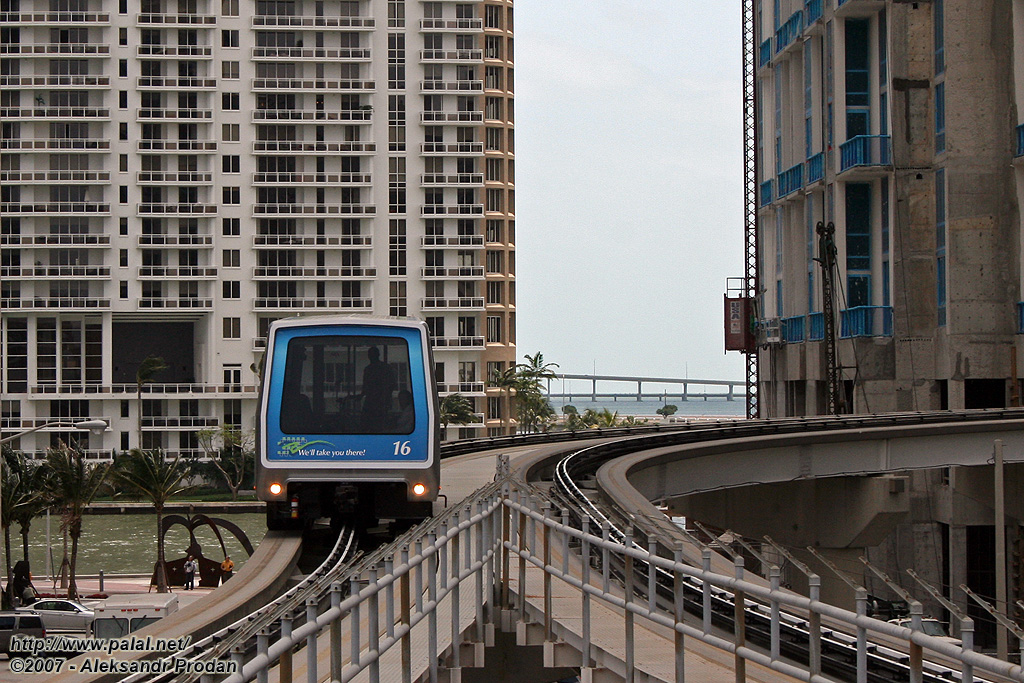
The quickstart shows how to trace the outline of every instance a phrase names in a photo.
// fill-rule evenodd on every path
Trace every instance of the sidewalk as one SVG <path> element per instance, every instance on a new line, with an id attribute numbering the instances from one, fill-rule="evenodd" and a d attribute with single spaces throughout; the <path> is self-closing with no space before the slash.
<path id="1" fill-rule="evenodd" d="M 102 594 L 109 596 L 135 594 L 157 593 L 155 587 L 150 590 L 150 577 L 146 575 L 104 575 Z M 96 598 L 90 597 L 101 593 L 98 576 L 75 577 L 79 595 L 83 603 L 95 602 Z M 187 591 L 180 586 L 171 586 L 171 592 L 179 598 L 179 609 L 212 592 L 214 588 L 197 588 Z M 43 578 L 35 578 L 33 584 L 39 593 L 43 595 L 54 593 L 63 597 L 66 593 L 66 589 L 60 588 L 59 583 L 55 591 L 52 583 Z"/>

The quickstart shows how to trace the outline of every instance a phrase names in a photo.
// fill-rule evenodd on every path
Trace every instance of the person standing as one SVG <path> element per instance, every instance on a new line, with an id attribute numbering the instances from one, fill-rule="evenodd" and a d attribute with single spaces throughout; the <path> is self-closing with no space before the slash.
<path id="1" fill-rule="evenodd" d="M 184 590 L 194 590 L 194 582 L 195 574 L 198 568 L 197 563 L 190 554 L 187 558 L 183 568 L 185 573 Z"/>
<path id="2" fill-rule="evenodd" d="M 234 562 L 226 555 L 224 560 L 220 566 L 221 569 L 222 583 L 226 582 L 233 576 Z"/>

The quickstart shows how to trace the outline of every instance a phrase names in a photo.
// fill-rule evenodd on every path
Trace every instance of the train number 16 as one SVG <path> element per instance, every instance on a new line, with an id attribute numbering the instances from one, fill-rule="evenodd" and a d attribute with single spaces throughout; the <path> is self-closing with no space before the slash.
<path id="1" fill-rule="evenodd" d="M 397 441 L 393 443 L 395 448 L 394 455 L 409 455 L 411 452 L 411 441 Z"/>

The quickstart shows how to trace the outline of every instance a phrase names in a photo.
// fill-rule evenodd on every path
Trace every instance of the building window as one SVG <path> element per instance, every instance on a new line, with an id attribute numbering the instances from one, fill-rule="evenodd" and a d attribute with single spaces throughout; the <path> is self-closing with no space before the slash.
<path id="1" fill-rule="evenodd" d="M 407 271 L 406 262 L 407 242 L 406 227 L 406 221 L 402 219 L 392 219 L 389 223 L 389 274 L 393 276 L 401 276 L 406 275 Z"/>
<path id="2" fill-rule="evenodd" d="M 127 109 L 129 105 L 128 104 L 128 91 L 119 91 L 119 109 Z"/>
<path id="3" fill-rule="evenodd" d="M 503 242 L 503 221 L 495 219 L 488 219 L 486 223 L 486 242 L 500 243 Z"/>
<path id="4" fill-rule="evenodd" d="M 846 185 L 846 267 L 848 276 L 847 289 L 847 308 L 871 305 L 870 283 L 871 259 L 871 186 L 865 183 L 851 183 Z"/>
<path id="5" fill-rule="evenodd" d="M 225 173 L 240 173 L 240 156 L 236 155 L 226 155 L 222 157 L 222 171 Z"/>
<path id="6" fill-rule="evenodd" d="M 124 78 L 128 77 L 128 59 L 120 59 L 119 62 L 119 77 Z"/>
<path id="7" fill-rule="evenodd" d="M 240 218 L 222 218 L 222 234 L 225 236 L 240 236 Z"/>
<path id="8" fill-rule="evenodd" d="M 500 281 L 490 281 L 486 283 L 487 304 L 495 304 L 499 305 L 504 303 L 504 282 Z"/>
<path id="9" fill-rule="evenodd" d="M 224 281 L 222 284 L 222 293 L 224 299 L 240 299 L 240 281 Z"/>
<path id="10" fill-rule="evenodd" d="M 241 335 L 241 319 L 237 317 L 225 317 L 222 319 L 223 325 L 223 339 L 240 339 Z M 228 376 L 228 369 L 225 367 L 225 382 L 230 383 Z M 236 383 L 240 383 L 240 377 Z"/>
<path id="11" fill-rule="evenodd" d="M 404 281 L 393 281 L 389 283 L 389 315 L 394 316 L 407 316 L 407 283 Z"/>
<path id="12" fill-rule="evenodd" d="M 240 250 L 227 250 L 223 250 L 223 260 L 222 262 L 224 267 L 236 268 L 240 267 Z"/>
<path id="13" fill-rule="evenodd" d="M 224 61 L 222 64 L 222 77 L 225 79 L 235 80 L 240 78 L 240 69 L 239 62 L 235 61 Z"/>
<path id="14" fill-rule="evenodd" d="M 123 140 L 128 140 L 128 122 L 119 122 L 119 139 L 125 141 Z"/>
<path id="15" fill-rule="evenodd" d="M 240 138 L 240 124 L 234 123 L 230 124 L 226 123 L 222 125 L 222 140 L 226 142 L 238 142 Z"/>
<path id="16" fill-rule="evenodd" d="M 486 341 L 489 343 L 503 343 L 503 335 L 502 316 L 487 316 L 486 323 L 486 330 L 487 336 Z"/>
<path id="17" fill-rule="evenodd" d="M 240 109 L 240 93 L 232 93 L 226 92 L 222 94 L 222 109 L 226 111 L 236 111 Z"/>
<path id="18" fill-rule="evenodd" d="M 229 48 L 235 48 L 239 47 L 239 30 L 226 30 L 226 29 L 222 31 L 222 47 Z"/>
<path id="19" fill-rule="evenodd" d="M 236 205 L 240 204 L 240 187 L 223 187 L 223 203 L 226 205 Z"/>
<path id="20" fill-rule="evenodd" d="M 500 274 L 504 273 L 504 252 L 497 250 L 488 250 L 486 253 L 486 272 L 492 274 Z"/>
<path id="21" fill-rule="evenodd" d="M 222 0 L 221 5 L 222 7 L 221 12 L 222 16 L 229 17 L 235 17 L 239 16 L 239 0 Z"/>
<path id="22" fill-rule="evenodd" d="M 945 96 L 944 81 L 935 85 L 935 146 L 937 154 L 944 152 L 946 148 L 945 133 Z"/>
<path id="23" fill-rule="evenodd" d="M 119 30 L 119 46 L 128 46 L 128 29 L 122 26 Z"/>
<path id="24" fill-rule="evenodd" d="M 870 89 L 869 66 L 869 21 L 860 19 L 848 19 L 845 24 L 845 48 L 846 68 L 845 76 L 847 119 L 847 129 L 846 138 L 850 139 L 856 136 L 870 134 Z"/>
<path id="25" fill-rule="evenodd" d="M 129 285 L 128 281 L 119 281 L 119 293 L 120 299 L 125 300 L 129 298 Z"/>
<path id="26" fill-rule="evenodd" d="M 127 204 L 129 200 L 129 194 L 127 186 L 119 186 L 119 202 L 122 204 Z"/>

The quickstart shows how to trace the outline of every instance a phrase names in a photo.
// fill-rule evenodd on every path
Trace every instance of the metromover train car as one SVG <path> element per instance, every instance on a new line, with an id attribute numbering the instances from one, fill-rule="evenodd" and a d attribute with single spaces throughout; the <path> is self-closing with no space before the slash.
<path id="1" fill-rule="evenodd" d="M 416 522 L 432 515 L 432 503 L 438 497 L 440 475 L 437 395 L 428 333 L 425 323 L 410 319 L 377 319 L 354 316 L 326 316 L 277 320 L 271 324 L 267 341 L 258 418 L 255 481 L 258 498 L 266 502 L 268 529 L 301 528 L 320 518 L 331 518 L 332 524 L 353 523 L 366 529 L 382 520 Z"/>

